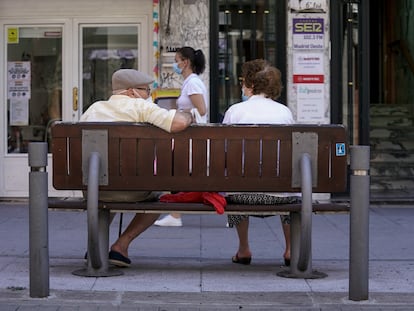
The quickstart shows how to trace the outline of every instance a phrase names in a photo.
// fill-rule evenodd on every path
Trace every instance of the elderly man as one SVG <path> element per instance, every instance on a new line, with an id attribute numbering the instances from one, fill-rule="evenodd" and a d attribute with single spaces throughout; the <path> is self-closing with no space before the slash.
<path id="1" fill-rule="evenodd" d="M 162 109 L 147 99 L 150 98 L 150 91 L 149 84 L 155 80 L 146 74 L 133 69 L 120 69 L 113 74 L 112 79 L 112 89 L 113 95 L 106 101 L 100 101 L 93 103 L 81 117 L 79 121 L 103 122 L 120 121 L 143 122 L 150 123 L 163 129 L 169 132 L 177 132 L 185 129 L 192 121 L 192 117 L 190 113 L 179 112 L 175 110 L 168 110 Z"/>
<path id="2" fill-rule="evenodd" d="M 189 126 L 192 121 L 192 117 L 190 113 L 164 109 L 157 106 L 149 100 L 150 94 L 149 84 L 155 80 L 146 74 L 133 69 L 120 69 L 113 74 L 112 79 L 112 91 L 113 95 L 106 101 L 100 101 L 93 103 L 81 117 L 80 122 L 111 122 L 120 121 L 143 122 L 149 123 L 159 127 L 169 132 L 177 132 L 183 130 Z M 154 223 L 160 215 L 158 214 L 136 214 L 126 229 L 112 246 L 109 255 L 109 259 L 112 264 L 126 267 L 130 265 L 130 261 L 128 257 L 128 247 L 132 240 Z M 140 201 L 157 199 L 160 193 L 137 191 L 101 191 L 99 195 L 101 200 L 108 201 Z"/>

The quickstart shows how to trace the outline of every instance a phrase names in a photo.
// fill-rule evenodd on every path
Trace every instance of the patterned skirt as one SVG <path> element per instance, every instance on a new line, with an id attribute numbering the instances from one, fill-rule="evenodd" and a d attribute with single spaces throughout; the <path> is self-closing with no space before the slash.
<path id="1" fill-rule="evenodd" d="M 274 195 L 258 193 L 242 193 L 240 194 L 232 194 L 227 196 L 226 199 L 228 203 L 238 204 L 255 205 L 253 204 L 262 205 L 288 204 L 300 203 L 301 198 L 297 196 L 289 196 L 281 197 Z M 229 227 L 233 227 L 239 224 L 244 220 L 249 218 L 249 215 L 228 215 L 228 221 Z M 290 224 L 291 220 L 289 215 L 280 215 L 281 220 L 282 224 Z M 263 218 L 273 216 L 271 215 L 251 215 L 254 217 L 259 217 Z"/>

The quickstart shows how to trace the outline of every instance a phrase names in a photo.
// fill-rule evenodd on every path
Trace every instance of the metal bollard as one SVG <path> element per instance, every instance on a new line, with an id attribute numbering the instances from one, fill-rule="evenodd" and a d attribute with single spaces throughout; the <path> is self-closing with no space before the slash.
<path id="1" fill-rule="evenodd" d="M 350 257 L 349 280 L 349 299 L 355 301 L 368 300 L 369 260 L 369 213 L 370 191 L 370 179 L 369 175 L 370 157 L 370 146 L 350 146 L 351 159 L 351 163 L 350 167 L 352 172 L 350 179 L 350 199 L 351 203 L 350 220 Z"/>
<path id="2" fill-rule="evenodd" d="M 47 297 L 49 294 L 49 260 L 48 237 L 48 175 L 46 170 L 47 162 L 48 144 L 43 142 L 29 144 L 28 160 L 31 170 L 29 174 L 29 243 L 30 265 L 30 297 L 39 298 Z"/>

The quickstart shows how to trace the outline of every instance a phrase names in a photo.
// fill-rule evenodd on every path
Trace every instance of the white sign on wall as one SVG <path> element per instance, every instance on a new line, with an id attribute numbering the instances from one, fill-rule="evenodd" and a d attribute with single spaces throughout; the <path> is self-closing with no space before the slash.
<path id="1" fill-rule="evenodd" d="M 326 0 L 311 0 L 313 1 L 307 0 L 290 0 L 290 7 L 292 11 L 297 12 L 311 12 L 309 11 L 316 12 L 314 11 L 322 12 L 326 12 L 328 7 L 328 1 Z"/>
<path id="2" fill-rule="evenodd" d="M 323 124 L 330 124 L 330 62 L 329 37 L 330 33 L 329 26 L 329 0 L 309 1 L 289 0 L 287 8 L 288 24 L 288 38 L 287 52 L 288 56 L 287 83 L 288 106 L 293 112 L 296 122 L 300 123 Z"/>
<path id="3" fill-rule="evenodd" d="M 324 119 L 324 99 L 325 93 L 324 88 L 324 84 L 310 83 L 312 84 L 299 84 L 296 86 L 297 90 L 297 121 L 304 123 L 321 123 Z"/>
<path id="4" fill-rule="evenodd" d="M 295 53 L 293 56 L 293 83 L 324 83 L 324 57 L 323 53 Z"/>
<path id="5" fill-rule="evenodd" d="M 320 50 L 325 48 L 324 40 L 325 42 L 324 33 L 324 18 L 293 18 L 293 49 Z"/>

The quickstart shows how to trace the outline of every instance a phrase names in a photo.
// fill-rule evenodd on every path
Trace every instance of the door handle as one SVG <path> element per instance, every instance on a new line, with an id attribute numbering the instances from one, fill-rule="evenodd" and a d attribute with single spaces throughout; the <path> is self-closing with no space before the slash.
<path id="1" fill-rule="evenodd" d="M 78 89 L 77 87 L 73 87 L 72 94 L 73 99 L 72 97 L 73 103 L 72 101 L 73 107 L 73 111 L 77 111 L 78 109 Z"/>

